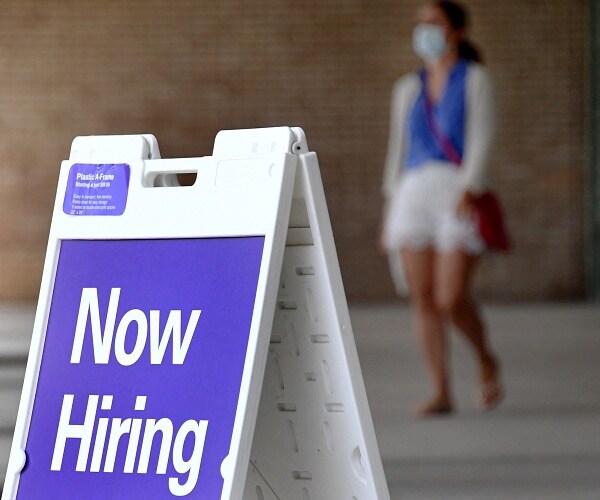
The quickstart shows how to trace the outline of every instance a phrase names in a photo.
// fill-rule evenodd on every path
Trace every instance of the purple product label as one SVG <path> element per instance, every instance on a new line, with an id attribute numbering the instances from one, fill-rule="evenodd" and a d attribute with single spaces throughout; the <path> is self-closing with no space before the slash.
<path id="1" fill-rule="evenodd" d="M 79 216 L 118 216 L 124 213 L 127 202 L 130 173 L 130 168 L 128 164 L 88 164 L 78 163 L 71 166 L 67 183 L 63 205 L 64 214 Z"/>
<path id="2" fill-rule="evenodd" d="M 238 238 L 94 241 L 64 240 L 61 246 L 40 369 L 26 445 L 27 462 L 20 478 L 17 499 L 75 498 L 96 499 L 123 498 L 171 498 L 220 499 L 224 482 L 219 469 L 229 453 L 255 300 L 264 242 L 263 236 Z"/>

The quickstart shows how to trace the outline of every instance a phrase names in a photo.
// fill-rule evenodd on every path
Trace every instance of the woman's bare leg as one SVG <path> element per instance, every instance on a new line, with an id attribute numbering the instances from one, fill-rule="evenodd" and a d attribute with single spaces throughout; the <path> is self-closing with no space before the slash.
<path id="1" fill-rule="evenodd" d="M 471 285 L 473 273 L 478 258 L 461 251 L 451 253 L 439 254 L 437 260 L 436 277 L 435 281 L 436 285 L 435 295 L 437 306 L 456 326 L 460 330 L 474 350 L 479 364 L 482 387 L 482 403 L 487 407 L 491 407 L 497 403 L 501 396 L 501 389 L 499 385 L 499 373 L 498 363 L 488 344 L 484 325 L 477 309 L 471 297 Z"/>
<path id="2" fill-rule="evenodd" d="M 451 400 L 449 386 L 447 363 L 447 342 L 444 327 L 444 319 L 437 308 L 434 298 L 434 285 L 436 252 L 429 248 L 424 250 L 403 249 L 402 255 L 409 287 L 411 306 L 416 316 L 417 328 L 428 370 L 434 386 L 434 395 L 430 401 L 418 407 L 415 411 L 418 416 L 426 416 L 432 414 L 447 412 L 451 410 Z"/>

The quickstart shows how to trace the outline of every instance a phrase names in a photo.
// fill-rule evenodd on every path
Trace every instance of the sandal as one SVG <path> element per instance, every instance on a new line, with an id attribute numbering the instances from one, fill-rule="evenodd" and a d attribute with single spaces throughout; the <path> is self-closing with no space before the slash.
<path id="1" fill-rule="evenodd" d="M 483 410 L 491 410 L 495 408 L 500 404 L 504 397 L 504 390 L 502 384 L 497 381 L 491 381 L 482 385 L 482 387 L 473 397 L 475 404 Z"/>

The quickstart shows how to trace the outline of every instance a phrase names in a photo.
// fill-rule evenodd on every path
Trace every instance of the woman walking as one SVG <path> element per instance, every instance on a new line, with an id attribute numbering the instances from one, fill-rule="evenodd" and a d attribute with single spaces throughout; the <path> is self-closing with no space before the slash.
<path id="1" fill-rule="evenodd" d="M 447 363 L 448 353 L 446 328 L 452 322 L 473 348 L 479 367 L 480 386 L 478 400 L 483 408 L 491 409 L 499 403 L 503 394 L 499 373 L 499 363 L 489 347 L 484 324 L 471 295 L 471 284 L 478 257 L 486 249 L 474 219 L 476 198 L 487 186 L 486 172 L 488 156 L 493 133 L 493 102 L 489 75 L 482 65 L 479 51 L 466 39 L 467 13 L 461 5 L 451 1 L 435 1 L 422 6 L 413 37 L 414 50 L 423 62 L 423 70 L 405 76 L 396 83 L 393 92 L 390 136 L 383 186 L 386 203 L 382 242 L 392 262 L 397 260 L 404 272 L 425 358 L 434 389 L 433 397 L 414 408 L 418 417 L 449 413 L 453 410 Z"/>

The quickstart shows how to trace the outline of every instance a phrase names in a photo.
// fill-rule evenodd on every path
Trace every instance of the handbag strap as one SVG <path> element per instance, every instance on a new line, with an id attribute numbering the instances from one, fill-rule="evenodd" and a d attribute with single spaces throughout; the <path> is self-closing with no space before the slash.
<path id="1" fill-rule="evenodd" d="M 430 98 L 427 92 L 426 86 L 424 81 L 425 109 L 426 123 L 441 148 L 443 153 L 447 160 L 459 167 L 461 166 L 462 160 L 461 156 L 454 145 L 441 129 L 437 121 L 433 111 L 433 106 Z"/>

